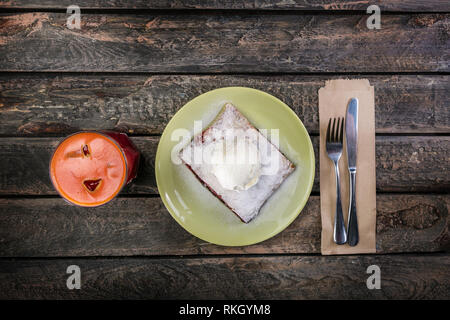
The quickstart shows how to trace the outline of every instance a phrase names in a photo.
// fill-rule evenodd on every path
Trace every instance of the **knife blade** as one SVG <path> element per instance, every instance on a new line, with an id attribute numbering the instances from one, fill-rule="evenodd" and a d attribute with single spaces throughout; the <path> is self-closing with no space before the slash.
<path id="1" fill-rule="evenodd" d="M 359 237 L 357 217 L 356 198 L 356 172 L 357 150 L 358 128 L 358 111 L 359 103 L 357 98 L 352 98 L 348 104 L 347 108 L 345 129 L 346 135 L 346 146 L 348 162 L 348 167 L 350 180 L 349 197 L 348 230 L 347 229 L 348 244 L 351 246 L 356 246 L 359 241 Z"/>
<path id="2" fill-rule="evenodd" d="M 346 142 L 347 150 L 348 164 L 349 170 L 356 170 L 357 150 L 358 121 L 358 107 L 359 103 L 357 98 L 352 98 L 348 104 L 347 108 L 345 129 L 346 135 Z"/>

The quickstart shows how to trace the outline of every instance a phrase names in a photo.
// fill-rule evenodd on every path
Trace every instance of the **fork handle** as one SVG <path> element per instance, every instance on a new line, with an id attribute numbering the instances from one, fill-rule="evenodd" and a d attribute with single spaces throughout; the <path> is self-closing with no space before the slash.
<path id="1" fill-rule="evenodd" d="M 348 173 L 350 173 L 350 201 L 348 219 L 348 244 L 351 246 L 356 246 L 359 241 L 359 237 L 357 217 L 356 198 L 356 170 L 352 170 Z"/>
<path id="2" fill-rule="evenodd" d="M 341 199 L 340 180 L 338 162 L 334 162 L 335 167 L 336 187 L 336 206 L 334 226 L 334 232 L 333 236 L 334 238 L 334 242 L 340 245 L 347 242 L 347 236 L 343 214 Z"/>

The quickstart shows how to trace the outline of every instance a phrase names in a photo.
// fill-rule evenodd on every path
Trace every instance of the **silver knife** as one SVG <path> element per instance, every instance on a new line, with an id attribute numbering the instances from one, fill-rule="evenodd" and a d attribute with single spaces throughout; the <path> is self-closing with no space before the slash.
<path id="1" fill-rule="evenodd" d="M 348 219 L 348 231 L 347 229 L 348 243 L 351 246 L 356 246 L 359 241 L 359 237 L 357 217 L 356 198 L 356 172 L 357 150 L 358 122 L 358 98 L 352 98 L 348 104 L 347 108 L 345 129 L 346 135 L 347 156 L 348 160 L 348 167 L 350 179 L 350 190 L 349 195 L 350 197 Z"/>

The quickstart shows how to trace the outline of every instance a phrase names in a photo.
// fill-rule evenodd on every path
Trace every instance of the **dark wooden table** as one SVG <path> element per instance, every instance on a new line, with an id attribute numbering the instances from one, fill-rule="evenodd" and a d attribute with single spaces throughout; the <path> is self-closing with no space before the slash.
<path id="1" fill-rule="evenodd" d="M 381 30 L 371 30 L 366 27 L 368 1 L 343 0 L 245 1 L 123 1 L 89 0 L 81 2 L 81 29 L 68 29 L 66 9 L 73 1 L 55 1 L 9 0 L 0 3 L 0 125 L 0 299 L 81 298 L 268 298 L 273 299 L 346 298 L 450 298 L 450 172 L 450 4 L 449 0 L 409 1 L 369 1 L 381 7 Z M 228 86 L 246 86 L 260 89 L 276 96 L 293 108 L 310 132 L 318 156 L 318 90 L 326 80 L 335 78 L 368 78 L 376 91 L 377 255 L 320 256 L 320 199 L 317 171 L 312 195 L 299 217 L 284 231 L 270 240 L 249 247 L 221 247 L 206 243 L 190 235 L 173 220 L 161 202 L 155 183 L 154 158 L 160 134 L 175 112 L 189 100 L 211 89 Z M 106 128 L 128 133 L 142 152 L 144 161 L 137 180 L 112 202 L 100 208 L 88 209 L 69 206 L 54 192 L 48 177 L 49 156 L 60 138 L 77 130 Z M 81 290 L 68 290 L 66 268 L 72 264 L 80 266 L 82 283 Z M 381 290 L 370 290 L 366 287 L 367 267 L 374 264 L 381 268 Z"/>

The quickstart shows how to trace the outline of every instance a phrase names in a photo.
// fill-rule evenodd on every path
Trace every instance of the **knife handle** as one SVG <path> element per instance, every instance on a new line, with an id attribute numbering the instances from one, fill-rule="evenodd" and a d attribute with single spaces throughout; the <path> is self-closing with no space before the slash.
<path id="1" fill-rule="evenodd" d="M 349 211 L 348 218 L 349 216 L 348 225 L 348 230 L 347 234 L 348 238 L 348 244 L 351 246 L 356 246 L 359 241 L 359 237 L 357 217 L 356 198 L 356 170 L 352 170 L 350 173 L 350 198 Z"/>

